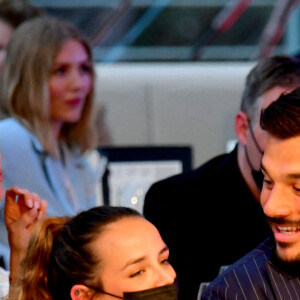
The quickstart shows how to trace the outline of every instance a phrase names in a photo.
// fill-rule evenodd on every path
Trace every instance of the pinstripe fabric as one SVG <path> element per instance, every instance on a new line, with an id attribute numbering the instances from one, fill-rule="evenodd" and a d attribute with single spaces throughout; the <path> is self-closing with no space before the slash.
<path id="1" fill-rule="evenodd" d="M 287 300 L 300 300 L 300 277 L 289 275 L 280 269 L 271 260 L 271 256 L 275 249 L 275 244 L 272 238 L 269 238 L 252 251 L 231 266 L 214 280 L 205 290 L 201 297 L 201 300 L 215 300 L 219 299 L 238 300 L 261 300 L 266 299 L 270 300 L 274 299 Z"/>

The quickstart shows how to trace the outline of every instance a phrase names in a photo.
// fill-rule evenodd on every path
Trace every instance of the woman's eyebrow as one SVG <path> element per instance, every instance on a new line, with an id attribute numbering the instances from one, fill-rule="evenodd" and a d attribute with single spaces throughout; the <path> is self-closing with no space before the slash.
<path id="1" fill-rule="evenodd" d="M 132 265 L 135 264 L 139 263 L 145 260 L 146 258 L 146 256 L 141 256 L 143 257 L 136 258 L 128 261 L 122 269 L 123 270 L 127 268 L 127 267 Z M 167 246 L 165 246 L 160 250 L 159 255 L 160 255 L 170 250 L 169 249 Z"/>
<path id="2" fill-rule="evenodd" d="M 134 259 L 128 261 L 122 269 L 123 270 L 127 268 L 128 266 L 142 262 L 144 259 L 145 261 L 145 258 L 147 257 L 144 256 Z"/>
<path id="3" fill-rule="evenodd" d="M 53 65 L 69 65 L 70 63 L 69 61 L 65 59 L 60 59 L 62 60 L 57 60 L 53 62 Z M 93 65 L 92 64 L 88 56 L 87 58 L 85 58 L 76 62 L 77 63 L 81 63 Z M 72 62 L 71 63 L 72 65 Z"/>

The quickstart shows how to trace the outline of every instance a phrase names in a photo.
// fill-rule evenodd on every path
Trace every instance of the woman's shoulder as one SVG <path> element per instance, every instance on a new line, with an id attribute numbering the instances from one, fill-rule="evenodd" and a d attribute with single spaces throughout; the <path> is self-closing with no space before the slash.
<path id="1" fill-rule="evenodd" d="M 29 132 L 25 126 L 20 123 L 17 119 L 11 118 L 6 118 L 8 119 L 1 120 L 0 123 L 0 138 L 4 137 L 5 136 L 13 138 L 15 138 L 15 134 L 29 134 Z"/>
<path id="2" fill-rule="evenodd" d="M 31 139 L 31 134 L 20 122 L 13 118 L 6 118 L 8 119 L 1 120 L 0 123 L 0 147 L 2 150 L 6 148 L 18 146 L 27 144 Z"/>

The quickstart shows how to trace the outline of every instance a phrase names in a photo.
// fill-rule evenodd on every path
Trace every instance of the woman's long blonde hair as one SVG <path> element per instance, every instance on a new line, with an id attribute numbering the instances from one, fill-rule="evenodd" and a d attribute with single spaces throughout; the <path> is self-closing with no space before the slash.
<path id="1" fill-rule="evenodd" d="M 51 128 L 49 116 L 50 112 L 49 105 L 50 101 L 49 90 L 49 81 L 54 61 L 62 46 L 69 40 L 74 39 L 80 42 L 86 50 L 92 65 L 92 53 L 89 45 L 77 28 L 71 24 L 65 22 L 51 17 L 46 16 L 35 18 L 25 22 L 17 28 L 9 44 L 1 78 L 0 93 L 0 97 L 2 104 L 2 110 L 7 110 L 31 131 L 35 134 L 47 152 L 58 157 L 58 152 L 57 141 Z M 95 130 L 93 120 L 94 68 L 91 67 L 91 74 L 93 82 L 91 90 L 87 97 L 80 120 L 74 123 L 64 124 L 59 139 L 65 142 L 71 150 L 75 149 L 81 153 L 95 146 Z"/>

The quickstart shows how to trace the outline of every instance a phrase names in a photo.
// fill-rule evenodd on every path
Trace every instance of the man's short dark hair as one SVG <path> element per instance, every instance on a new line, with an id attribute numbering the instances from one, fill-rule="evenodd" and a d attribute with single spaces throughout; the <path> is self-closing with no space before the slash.
<path id="1" fill-rule="evenodd" d="M 12 26 L 14 29 L 18 26 L 23 22 L 34 17 L 40 16 L 45 13 L 43 9 L 35 6 L 30 3 L 29 0 L 1 0 L 0 3 L 0 19 Z"/>
<path id="2" fill-rule="evenodd" d="M 260 124 L 263 129 L 273 136 L 277 138 L 284 139 L 291 138 L 300 135 L 300 88 L 296 88 L 293 92 L 280 95 L 279 99 L 270 104 L 266 109 L 262 111 L 261 115 Z"/>
<path id="3" fill-rule="evenodd" d="M 294 87 L 298 81 L 300 85 L 300 60 L 296 58 L 288 56 L 282 55 L 278 55 L 272 57 L 261 59 L 252 70 L 251 70 L 246 79 L 244 90 L 242 96 L 241 106 L 241 110 L 251 119 L 255 116 L 256 112 L 256 104 L 258 97 L 262 96 L 266 92 L 272 88 L 278 86 L 290 88 Z"/>

